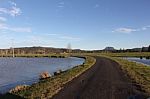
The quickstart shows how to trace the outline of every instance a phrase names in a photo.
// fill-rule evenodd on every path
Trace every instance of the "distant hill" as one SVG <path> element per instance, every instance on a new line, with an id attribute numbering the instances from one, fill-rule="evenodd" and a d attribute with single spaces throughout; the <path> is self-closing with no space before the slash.
<path id="1" fill-rule="evenodd" d="M 114 47 L 107 47 L 103 50 L 108 51 L 115 51 Z"/>

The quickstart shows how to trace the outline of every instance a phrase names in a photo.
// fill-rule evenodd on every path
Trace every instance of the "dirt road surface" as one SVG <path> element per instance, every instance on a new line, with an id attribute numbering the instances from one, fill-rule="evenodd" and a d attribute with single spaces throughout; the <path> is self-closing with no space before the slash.
<path id="1" fill-rule="evenodd" d="M 128 76 L 124 73 L 122 71 L 119 67 L 119 64 L 107 58 L 101 57 L 95 57 L 96 59 L 96 63 L 88 70 L 82 74 L 78 77 L 74 79 L 65 85 L 64 86 L 61 91 L 52 98 L 55 99 L 147 99 L 144 97 L 146 97 L 145 93 L 140 90 L 139 86 L 138 86 L 134 84 L 130 82 L 132 82 Z"/>

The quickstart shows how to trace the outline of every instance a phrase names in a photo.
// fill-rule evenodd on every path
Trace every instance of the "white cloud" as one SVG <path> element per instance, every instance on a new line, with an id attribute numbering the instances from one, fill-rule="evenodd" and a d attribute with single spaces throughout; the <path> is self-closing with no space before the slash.
<path id="1" fill-rule="evenodd" d="M 0 14 L 6 14 L 14 17 L 17 16 L 21 15 L 22 12 L 21 9 L 17 7 L 15 2 L 10 2 L 12 1 L 8 2 L 12 5 L 11 6 L 10 8 L 0 8 Z"/>
<path id="2" fill-rule="evenodd" d="M 142 30 L 148 30 L 146 29 L 150 28 L 150 25 L 142 27 L 141 31 Z"/>
<path id="3" fill-rule="evenodd" d="M 117 30 L 116 28 L 113 32 L 128 33 L 130 33 L 138 31 L 137 29 L 129 28 L 119 28 Z"/>
<path id="4" fill-rule="evenodd" d="M 7 24 L 6 23 L 7 19 L 4 17 L 0 17 L 0 30 L 2 31 L 6 31 L 21 32 L 32 32 L 31 28 L 29 27 L 14 27 L 10 26 Z M 11 1 L 8 2 L 12 5 L 11 6 L 10 8 L 0 8 L 0 14 L 5 15 L 9 15 L 14 17 L 17 16 L 21 15 L 22 12 L 20 8 L 18 8 L 16 3 Z"/>
<path id="5" fill-rule="evenodd" d="M 147 30 L 147 28 L 145 27 L 143 27 L 142 30 Z"/>
<path id="6" fill-rule="evenodd" d="M 17 16 L 21 15 L 21 13 L 22 13 L 20 8 L 14 7 L 13 7 L 9 9 L 5 8 L 0 8 L 0 13 L 3 14 L 7 14 L 14 17 Z"/>
<path id="7" fill-rule="evenodd" d="M 44 34 L 47 36 L 57 36 L 59 34 L 50 33 L 52 34 Z"/>
<path id="8" fill-rule="evenodd" d="M 0 21 L 4 22 L 8 20 L 4 17 L 0 17 Z"/>
<path id="9" fill-rule="evenodd" d="M 17 5 L 15 2 L 9 1 L 10 4 L 14 6 L 18 6 Z"/>
<path id="10" fill-rule="evenodd" d="M 14 17 L 14 16 L 18 16 L 22 14 L 20 13 L 22 13 L 20 8 L 14 7 L 13 6 L 11 10 L 9 10 L 9 14 Z"/>
<path id="11" fill-rule="evenodd" d="M 0 8 L 0 12 L 1 14 L 4 13 L 8 13 L 8 9 L 4 8 Z"/>
<path id="12" fill-rule="evenodd" d="M 129 28 L 123 28 L 125 27 L 121 28 L 118 28 L 112 31 L 113 32 L 126 33 L 130 33 L 140 31 L 144 31 L 150 28 L 150 25 L 148 25 L 141 28 L 135 28 L 137 29 Z"/>

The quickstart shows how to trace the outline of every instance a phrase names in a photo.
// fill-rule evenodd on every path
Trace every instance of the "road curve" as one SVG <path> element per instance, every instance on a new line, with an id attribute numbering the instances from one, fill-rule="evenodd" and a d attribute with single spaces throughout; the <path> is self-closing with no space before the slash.
<path id="1" fill-rule="evenodd" d="M 119 64 L 107 58 L 101 57 L 95 57 L 96 59 L 96 63 L 88 70 L 82 74 L 78 77 L 74 79 L 65 85 L 64 84 L 64 88 L 61 88 L 63 89 L 51 98 L 54 99 L 143 99 L 147 96 L 144 95 L 144 92 L 140 91 L 140 89 L 136 86 L 133 84 L 131 84 L 131 81 L 127 75 L 123 73 L 119 67 Z"/>

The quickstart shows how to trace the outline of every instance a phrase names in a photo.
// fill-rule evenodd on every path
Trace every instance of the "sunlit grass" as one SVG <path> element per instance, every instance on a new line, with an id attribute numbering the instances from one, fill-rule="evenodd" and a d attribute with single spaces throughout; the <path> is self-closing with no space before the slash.
<path id="1" fill-rule="evenodd" d="M 99 53 L 99 54 L 107 56 L 118 57 L 141 57 L 139 56 L 145 57 L 150 56 L 150 52 L 127 52 L 123 53 Z"/>

